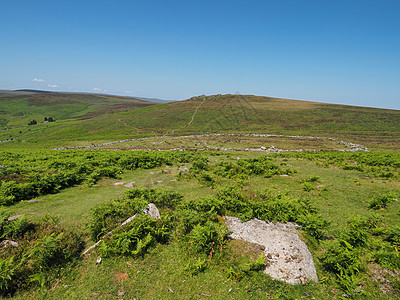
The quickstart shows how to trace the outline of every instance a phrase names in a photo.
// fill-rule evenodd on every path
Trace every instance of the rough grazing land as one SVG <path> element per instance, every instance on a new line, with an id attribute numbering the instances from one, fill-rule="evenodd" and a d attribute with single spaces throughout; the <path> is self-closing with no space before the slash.
<path id="1" fill-rule="evenodd" d="M 301 241 L 296 231 L 296 225 L 292 223 L 283 224 L 281 223 L 268 223 L 261 220 L 255 219 L 242 223 L 239 218 L 233 217 L 225 217 L 226 224 L 232 232 L 231 237 L 235 239 L 241 239 L 249 242 L 258 244 L 264 247 L 264 254 L 268 263 L 265 272 L 272 277 L 286 282 L 292 284 L 296 284 L 300 283 L 305 284 L 309 280 L 318 282 L 318 279 L 312 256 L 305 243 Z"/>

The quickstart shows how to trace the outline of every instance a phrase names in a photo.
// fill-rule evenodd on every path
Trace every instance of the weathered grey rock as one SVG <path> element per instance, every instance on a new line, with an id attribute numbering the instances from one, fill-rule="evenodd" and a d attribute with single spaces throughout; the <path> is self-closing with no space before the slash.
<path id="1" fill-rule="evenodd" d="M 44 199 L 34 199 L 30 200 L 26 201 L 26 202 L 31 203 L 45 201 Z"/>
<path id="2" fill-rule="evenodd" d="M 17 247 L 20 245 L 16 242 L 9 240 L 4 240 L 0 242 L 0 248 L 6 247 L 10 245 L 10 246 Z"/>
<path id="3" fill-rule="evenodd" d="M 124 186 L 129 188 L 133 188 L 133 186 L 134 182 L 131 182 L 124 185 Z"/>
<path id="4" fill-rule="evenodd" d="M 190 170 L 185 166 L 181 166 L 180 168 L 179 166 L 179 171 L 180 171 L 184 172 Z"/>
<path id="5" fill-rule="evenodd" d="M 233 217 L 224 217 L 226 223 L 228 227 L 232 232 L 231 237 L 235 239 L 242 239 L 249 242 L 261 245 L 265 248 L 264 253 L 269 264 L 266 268 L 264 272 L 272 277 L 286 282 L 292 284 L 305 284 L 307 280 L 319 282 L 312 256 L 305 243 L 301 241 L 296 231 L 296 225 L 293 223 L 281 224 L 283 223 L 268 223 L 261 220 L 255 219 L 242 223 L 239 218 Z"/>
<path id="6" fill-rule="evenodd" d="M 17 219 L 21 217 L 23 215 L 21 214 L 17 215 L 16 215 L 8 217 L 8 221 L 12 221 Z"/>
<path id="7" fill-rule="evenodd" d="M 156 219 L 160 219 L 160 214 L 158 209 L 155 204 L 151 203 L 149 203 L 147 207 L 143 210 L 144 213 L 148 215 L 152 218 Z"/>

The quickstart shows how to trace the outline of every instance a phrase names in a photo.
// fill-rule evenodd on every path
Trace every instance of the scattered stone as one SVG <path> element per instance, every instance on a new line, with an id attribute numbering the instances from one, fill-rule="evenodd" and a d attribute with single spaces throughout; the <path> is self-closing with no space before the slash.
<path id="1" fill-rule="evenodd" d="M 8 219 L 8 221 L 12 221 L 17 219 L 21 217 L 23 215 L 21 214 L 17 215 L 16 215 L 8 217 L 7 221 Z"/>
<path id="2" fill-rule="evenodd" d="M 117 294 L 118 296 L 119 297 L 123 297 L 125 295 L 125 291 L 120 290 L 120 292 L 119 290 Z"/>
<path id="3" fill-rule="evenodd" d="M 0 242 L 0 248 L 6 247 L 10 245 L 10 246 L 17 247 L 20 245 L 16 242 L 9 240 L 4 240 Z"/>
<path id="4" fill-rule="evenodd" d="M 125 184 L 122 182 L 113 182 L 114 187 L 115 186 L 120 186 Z"/>
<path id="5" fill-rule="evenodd" d="M 271 146 L 267 151 L 277 153 L 277 152 L 281 152 L 281 149 L 276 148 L 275 146 Z"/>
<path id="6" fill-rule="evenodd" d="M 320 184 L 315 187 L 317 188 L 323 188 L 325 186 L 322 184 Z"/>
<path id="7" fill-rule="evenodd" d="M 291 284 L 305 284 L 306 280 L 318 282 L 318 279 L 312 256 L 305 243 L 301 241 L 296 231 L 296 224 L 292 223 L 283 224 L 279 222 L 275 224 L 256 219 L 243 223 L 237 217 L 224 217 L 228 228 L 232 231 L 231 238 L 238 239 L 242 239 L 249 242 L 258 244 L 265 247 L 264 254 L 268 261 L 268 265 L 264 271 L 273 278 L 281 280 Z"/>
<path id="8" fill-rule="evenodd" d="M 285 174 L 283 174 L 279 176 L 283 177 L 289 177 L 289 175 Z"/>
<path id="9" fill-rule="evenodd" d="M 306 279 L 304 276 L 302 276 L 299 278 L 302 285 L 307 285 L 308 283 L 307 277 Z"/>
<path id="10" fill-rule="evenodd" d="M 87 254 L 89 251 L 97 246 L 101 243 L 102 239 L 101 239 L 87 249 L 82 253 L 82 256 Z"/>
<path id="11" fill-rule="evenodd" d="M 259 148 L 263 151 L 266 151 L 267 149 L 267 148 L 263 146 Z"/>
<path id="12" fill-rule="evenodd" d="M 129 188 L 133 188 L 134 186 L 132 185 L 136 182 L 131 182 L 124 185 L 124 186 Z"/>
<path id="13" fill-rule="evenodd" d="M 29 203 L 37 202 L 46 201 L 43 199 L 33 199 L 31 200 L 25 201 Z"/>
<path id="14" fill-rule="evenodd" d="M 155 182 L 159 183 L 162 183 L 164 181 L 159 180 Z"/>
<path id="15" fill-rule="evenodd" d="M 197 138 L 202 137 L 225 136 L 238 136 L 261 137 L 279 137 L 290 138 L 313 139 L 324 139 L 340 144 L 344 145 L 347 149 L 333 149 L 336 151 L 348 151 L 352 152 L 357 151 L 370 151 L 367 147 L 353 143 L 338 140 L 333 138 L 319 137 L 310 136 L 288 135 L 264 134 L 260 134 L 250 133 L 246 134 L 240 133 L 231 133 L 227 134 L 217 133 L 212 134 L 189 135 L 179 136 L 162 136 L 162 138 Z M 121 143 L 150 140 L 151 139 L 157 139 L 161 137 L 155 137 L 139 138 L 133 139 L 129 139 L 117 141 L 94 145 L 87 146 L 67 147 L 55 148 L 55 150 L 84 149 L 92 149 L 98 147 L 113 145 Z M 252 149 L 230 148 L 207 147 L 209 149 L 219 150 L 226 151 L 265 151 L 260 148 Z M 162 151 L 181 151 L 185 150 L 180 147 L 173 149 L 129 149 L 132 151 L 142 151 L 144 150 L 149 151 L 153 150 Z M 302 152 L 302 149 L 294 150 L 286 150 L 278 149 L 273 146 L 266 151 L 275 152 Z M 315 152 L 321 150 L 311 149 L 306 150 Z M 194 150 L 198 150 L 198 148 L 191 148 Z M 11 140 L 6 140 L 1 142 L 6 142 Z"/>
<path id="16" fill-rule="evenodd" d="M 120 227 L 124 226 L 129 223 L 135 218 L 137 214 L 136 214 L 132 216 L 127 219 L 122 223 L 121 224 L 120 226 L 122 226 Z"/>
<path id="17" fill-rule="evenodd" d="M 160 219 L 160 214 L 158 209 L 155 204 L 151 203 L 149 203 L 147 207 L 143 210 L 144 214 L 146 214 L 150 216 L 152 218 L 156 219 Z"/>
<path id="18" fill-rule="evenodd" d="M 149 172 L 150 175 L 154 175 L 156 173 L 152 172 Z"/>
<path id="19" fill-rule="evenodd" d="M 0 164 L 0 169 L 5 169 L 6 167 L 7 166 L 1 165 Z"/>
<path id="20" fill-rule="evenodd" d="M 181 166 L 180 168 L 179 166 L 179 171 L 186 172 L 184 171 L 189 171 L 189 169 L 185 166 Z"/>
<path id="21" fill-rule="evenodd" d="M 96 264 L 100 264 L 102 260 L 102 258 L 100 257 L 96 260 Z"/>

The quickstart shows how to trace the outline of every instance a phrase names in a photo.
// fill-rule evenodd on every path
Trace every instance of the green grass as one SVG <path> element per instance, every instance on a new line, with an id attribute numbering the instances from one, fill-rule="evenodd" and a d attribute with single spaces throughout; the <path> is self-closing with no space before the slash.
<path id="1" fill-rule="evenodd" d="M 55 147 L 73 143 L 75 141 L 86 141 L 89 145 L 93 142 L 121 140 L 141 136 L 154 136 L 167 134 L 180 135 L 206 133 L 267 133 L 291 135 L 306 135 L 331 137 L 363 144 L 375 151 L 385 150 L 394 151 L 400 146 L 400 111 L 394 110 L 338 105 L 264 97 L 237 95 L 220 95 L 194 98 L 187 100 L 139 108 L 137 101 L 133 111 L 128 105 L 125 110 L 123 105 L 116 110 L 111 109 L 118 102 L 128 103 L 124 99 L 90 95 L 78 95 L 76 100 L 72 95 L 68 95 L 71 107 L 77 111 L 68 111 L 68 107 L 63 107 L 58 98 L 53 100 L 51 94 L 40 94 L 34 99 L 17 98 L 12 101 L 0 101 L 0 111 L 4 111 L 5 122 L 11 122 L 5 115 L 23 113 L 29 108 L 33 111 L 27 115 L 13 117 L 14 122 L 25 122 L 44 113 L 42 109 L 46 108 L 46 114 L 52 113 L 52 106 L 47 105 L 54 102 L 54 108 L 60 107 L 60 114 L 54 116 L 57 120 L 56 124 L 51 124 L 51 130 L 41 124 L 32 128 L 26 126 L 0 133 L 0 139 L 11 137 L 18 139 L 10 143 L 0 144 L 2 148 L 27 146 L 40 140 L 41 147 Z M 61 120 L 66 118 L 79 117 L 77 120 Z M 30 128 L 34 133 L 28 132 Z"/>
<path id="2" fill-rule="evenodd" d="M 14 180 L 14 185 L 21 187 L 30 182 L 41 188 L 37 181 L 70 171 L 77 172 L 81 166 L 85 170 L 78 184 L 54 188 L 52 193 L 43 193 L 35 197 L 44 201 L 33 202 L 23 201 L 2 208 L 12 215 L 23 214 L 32 222 L 40 222 L 45 215 L 58 217 L 66 232 L 77 231 L 87 247 L 94 243 L 88 224 L 93 221 L 93 208 L 126 198 L 127 183 L 132 183 L 135 188 L 141 188 L 173 191 L 182 195 L 181 206 L 160 206 L 163 223 L 171 227 L 167 241 L 154 243 L 141 256 L 103 256 L 101 264 L 96 264 L 97 258 L 103 254 L 101 248 L 48 272 L 49 283 L 42 288 L 34 283 L 23 287 L 13 296 L 18 299 L 77 299 L 88 298 L 119 299 L 192 299 L 205 298 L 224 299 L 325 299 L 340 298 L 350 291 L 355 299 L 396 299 L 400 296 L 399 285 L 395 238 L 389 239 L 389 229 L 395 232 L 400 223 L 400 153 L 400 111 L 325 104 L 254 96 L 226 95 L 193 98 L 186 101 L 143 107 L 129 99 L 95 95 L 20 94 L 14 97 L 0 97 L 0 123 L 10 128 L 0 133 L 0 140 L 14 138 L 13 142 L 1 143 L 0 164 L 7 167 L 1 169 L 0 194 L 3 198 L 7 181 Z M 307 222 L 300 233 L 313 255 L 320 282 L 293 286 L 274 280 L 261 272 L 251 272 L 240 280 L 228 279 L 229 270 L 240 271 L 240 266 L 255 261 L 261 251 L 255 245 L 229 239 L 212 254 L 196 252 L 196 240 L 180 228 L 182 208 L 201 203 L 205 197 L 220 201 L 221 191 L 233 185 L 242 197 L 238 207 L 225 208 L 225 212 L 240 216 L 239 206 L 256 207 L 257 201 L 265 202 L 291 198 L 292 203 L 309 203 L 317 210 L 306 216 L 308 222 L 328 221 L 329 225 L 319 239 L 306 230 Z M 240 151 L 234 152 L 143 152 L 101 150 L 97 151 L 54 151 L 46 149 L 67 146 L 82 146 L 138 137 L 158 136 L 167 134 L 176 136 L 114 145 L 111 149 L 148 148 L 154 149 L 218 147 L 251 148 L 274 146 L 281 149 L 317 148 L 328 150 L 344 147 L 332 141 L 277 137 L 264 138 L 231 136 L 186 138 L 180 136 L 201 133 L 269 133 L 291 135 L 331 137 L 364 145 L 371 149 L 372 153 L 353 153 L 331 152 L 273 154 Z M 367 243 L 354 246 L 360 258 L 360 269 L 352 280 L 345 271 L 342 279 L 326 266 L 325 254 L 335 242 L 347 237 L 360 234 L 360 239 L 367 237 Z M 250 160 L 240 165 L 237 159 L 253 159 L 268 156 L 278 168 L 286 176 L 274 175 L 262 169 L 257 176 L 251 173 L 264 165 Z M 355 217 L 378 216 L 377 227 L 351 232 L 348 221 Z M 385 206 L 377 210 L 369 208 L 372 199 L 388 193 L 395 196 Z M 116 178 L 94 179 L 96 172 L 116 167 L 124 171 Z M 205 269 L 193 276 L 185 272 L 185 265 L 198 260 L 205 260 Z M 24 121 L 43 116 L 54 116 L 57 122 L 27 126 Z M 129 159 L 141 161 L 143 167 L 127 167 Z M 212 215 L 207 222 L 221 223 L 221 215 Z M 21 243 L 28 249 L 36 244 L 34 240 Z M 229 174 L 219 163 L 236 168 Z M 1 250 L 1 259 L 10 255 L 9 250 Z M 30 234 L 15 238 L 21 241 L 34 235 Z M 162 165 L 150 163 L 161 158 Z M 182 166 L 188 167 L 190 171 L 179 171 Z M 381 258 L 391 259 L 392 266 Z"/>
<path id="3" fill-rule="evenodd" d="M 84 119 L 104 114 L 135 109 L 149 105 L 153 103 L 126 97 L 121 97 L 100 95 L 80 94 L 45 93 L 38 93 L 40 94 L 14 95 L 16 96 L 0 95 L 0 127 L 26 126 L 33 118 L 38 122 L 43 122 L 44 118 L 51 116 L 58 121 L 70 118 L 79 118 Z"/>
<path id="4" fill-rule="evenodd" d="M 186 245 L 177 234 L 166 244 L 159 244 L 152 248 L 142 257 L 117 257 L 103 258 L 102 264 L 96 264 L 99 253 L 95 251 L 66 269 L 46 288 L 39 290 L 35 288 L 17 293 L 16 298 L 43 298 L 50 299 L 69 298 L 73 299 L 95 297 L 108 299 L 118 297 L 151 299 L 155 298 L 170 299 L 177 298 L 190 299 L 210 295 L 217 299 L 232 298 L 279 299 L 285 298 L 294 299 L 309 295 L 318 299 L 342 296 L 343 292 L 331 274 L 325 270 L 319 259 L 322 247 L 306 234 L 302 237 L 307 241 L 314 258 L 321 283 L 315 284 L 292 286 L 276 281 L 261 273 L 256 273 L 239 281 L 227 279 L 227 271 L 230 267 L 253 261 L 258 255 L 257 249 L 250 245 L 237 241 L 229 241 L 222 252 L 217 252 L 211 261 L 207 261 L 206 270 L 193 277 L 184 272 L 184 267 L 190 259 L 196 259 L 197 255 L 187 250 Z M 368 215 L 372 213 L 368 206 L 369 202 L 376 194 L 391 192 L 400 197 L 400 183 L 398 175 L 389 180 L 370 176 L 355 170 L 345 170 L 339 165 L 323 166 L 324 159 L 320 158 L 315 161 L 283 155 L 274 159 L 275 163 L 284 167 L 289 165 L 298 172 L 288 176 L 274 176 L 267 178 L 260 176 L 246 177 L 239 182 L 245 195 L 252 197 L 257 192 L 276 194 L 284 192 L 293 197 L 306 198 L 316 207 L 324 219 L 331 222 L 328 231 L 331 238 L 338 236 L 347 225 L 348 220 L 355 215 Z M 134 187 L 165 188 L 182 194 L 185 201 L 216 195 L 216 188 L 226 186 L 236 185 L 238 180 L 214 176 L 216 183 L 215 188 L 207 186 L 195 176 L 179 177 L 179 166 L 191 167 L 190 163 L 181 164 L 175 163 L 171 166 L 163 166 L 151 169 L 125 170 L 119 179 L 103 179 L 91 188 L 85 184 L 65 189 L 58 193 L 37 197 L 46 201 L 30 203 L 23 201 L 7 208 L 13 214 L 26 214 L 29 219 L 38 220 L 44 215 L 48 214 L 60 217 L 62 223 L 71 228 L 77 228 L 85 238 L 87 246 L 91 244 L 86 226 L 90 219 L 91 209 L 97 205 L 106 203 L 123 197 L 124 192 L 129 189 L 122 184 L 133 183 Z M 364 291 L 360 299 L 396 299 L 392 291 L 384 295 L 379 288 L 386 282 L 381 278 L 377 282 L 370 280 L 385 269 L 373 263 L 367 255 L 363 258 L 368 268 L 361 273 L 362 287 Z M 378 211 L 381 221 L 379 226 L 383 228 L 400 224 L 400 206 L 398 201 L 392 201 L 387 208 Z M 202 153 L 209 161 L 209 172 L 214 172 L 216 163 L 223 161 L 235 162 L 239 153 L 212 154 Z M 241 158 L 251 158 L 262 157 L 262 153 L 240 153 Z M 303 190 L 304 182 L 308 182 L 313 186 L 310 191 Z M 169 210 L 161 208 L 161 215 L 165 215 Z M 113 152 L 109 155 L 123 155 L 124 152 Z M 321 183 L 325 188 L 317 188 Z"/>

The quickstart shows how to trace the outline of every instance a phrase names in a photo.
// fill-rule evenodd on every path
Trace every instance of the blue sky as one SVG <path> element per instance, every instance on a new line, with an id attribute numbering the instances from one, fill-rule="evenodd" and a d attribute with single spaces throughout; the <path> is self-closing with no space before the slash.
<path id="1" fill-rule="evenodd" d="M 178 100 L 202 94 L 235 93 L 260 95 L 334 103 L 400 109 L 400 1 L 339 0 L 219 1 L 164 1 L 89 1 L 49 1 L 3 0 L 0 7 L 0 89 L 32 88 L 59 91 L 97 92 Z"/>

